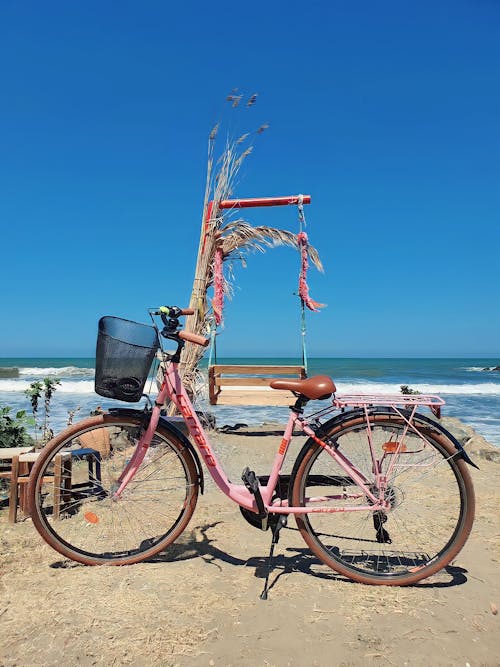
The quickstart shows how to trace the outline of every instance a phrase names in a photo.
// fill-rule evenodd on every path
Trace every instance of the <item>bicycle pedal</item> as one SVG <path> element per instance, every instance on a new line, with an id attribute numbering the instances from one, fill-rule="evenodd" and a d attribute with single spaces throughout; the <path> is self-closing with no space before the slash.
<path id="1" fill-rule="evenodd" d="M 263 500 L 260 491 L 260 484 L 255 472 L 246 467 L 243 471 L 242 476 L 242 480 L 246 487 L 255 498 L 258 511 L 257 515 L 261 522 L 261 528 L 263 531 L 267 530 L 268 524 L 268 513 L 265 508 Z"/>
<path id="2" fill-rule="evenodd" d="M 387 520 L 387 515 L 380 512 L 375 512 L 373 515 L 373 521 L 374 527 L 376 531 L 376 539 L 378 543 L 384 543 L 391 544 L 392 540 L 387 530 L 382 526 Z"/>
<path id="3" fill-rule="evenodd" d="M 248 490 L 255 495 L 258 492 L 260 496 L 259 487 L 259 481 L 254 472 L 247 467 L 243 470 L 241 478 L 245 485 Z"/>

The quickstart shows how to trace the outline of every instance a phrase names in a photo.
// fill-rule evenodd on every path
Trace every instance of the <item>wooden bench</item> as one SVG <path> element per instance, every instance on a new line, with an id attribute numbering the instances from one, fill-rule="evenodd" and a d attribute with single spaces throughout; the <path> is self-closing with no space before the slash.
<path id="1" fill-rule="evenodd" d="M 209 399 L 211 405 L 251 405 L 288 406 L 294 402 L 294 397 L 291 392 L 271 389 L 269 385 L 272 380 L 278 378 L 291 378 L 304 379 L 306 375 L 305 367 L 289 365 L 284 366 L 260 365 L 238 365 L 216 364 L 209 367 L 208 371 L 209 385 Z"/>

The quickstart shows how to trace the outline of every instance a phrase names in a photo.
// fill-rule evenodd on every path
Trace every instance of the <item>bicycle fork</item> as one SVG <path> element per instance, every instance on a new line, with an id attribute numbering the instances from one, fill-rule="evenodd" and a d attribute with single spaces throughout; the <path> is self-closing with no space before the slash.
<path id="1" fill-rule="evenodd" d="M 113 493 L 112 500 L 118 500 L 128 484 L 135 475 L 146 455 L 158 424 L 161 412 L 161 408 L 156 404 L 152 411 L 148 426 L 142 433 L 132 456 L 125 466 L 117 481 L 115 483 L 116 489 Z"/>

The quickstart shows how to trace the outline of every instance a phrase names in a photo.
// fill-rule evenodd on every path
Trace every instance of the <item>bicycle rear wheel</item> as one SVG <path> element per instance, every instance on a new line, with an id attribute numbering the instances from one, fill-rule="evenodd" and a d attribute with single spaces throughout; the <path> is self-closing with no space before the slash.
<path id="1" fill-rule="evenodd" d="M 112 564 L 121 565 L 136 563 L 161 552 L 181 534 L 192 516 L 197 501 L 199 486 L 198 473 L 192 456 L 180 439 L 160 425 L 154 434 L 147 454 L 136 473 L 118 499 L 113 497 L 119 485 L 118 479 L 134 450 L 144 426 L 140 416 L 123 417 L 104 414 L 77 424 L 58 435 L 42 452 L 32 471 L 28 491 L 32 520 L 39 533 L 56 551 L 69 558 L 88 565 Z"/>
<path id="2" fill-rule="evenodd" d="M 383 474 L 388 474 L 385 498 L 391 504 L 387 512 L 356 509 L 371 504 L 368 498 L 324 448 L 310 440 L 306 443 L 295 464 L 292 494 L 293 506 L 334 506 L 342 510 L 337 513 L 311 513 L 297 516 L 298 529 L 315 555 L 327 565 L 350 579 L 366 584 L 408 585 L 430 576 L 446 566 L 459 552 L 470 533 L 474 517 L 474 493 L 471 478 L 465 462 L 457 457 L 457 451 L 446 432 L 417 415 L 413 420 L 422 437 L 410 429 L 405 433 L 407 423 L 394 413 L 375 413 L 369 416 L 369 424 L 360 412 L 330 422 L 324 426 L 327 436 L 322 438 L 331 443 L 369 480 L 371 489 L 376 488 L 368 437 L 370 432 L 375 455 Z"/>

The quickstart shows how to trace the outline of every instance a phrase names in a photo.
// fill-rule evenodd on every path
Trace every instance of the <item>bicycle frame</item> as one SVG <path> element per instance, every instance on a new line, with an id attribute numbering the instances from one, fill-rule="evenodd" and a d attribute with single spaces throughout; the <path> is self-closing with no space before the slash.
<path id="1" fill-rule="evenodd" d="M 345 455 L 319 438 L 302 415 L 290 409 L 288 421 L 279 447 L 274 459 L 267 484 L 260 487 L 260 492 L 266 511 L 279 514 L 327 513 L 362 511 L 372 512 L 389 509 L 389 504 L 384 498 L 384 491 L 387 475 L 381 476 L 379 463 L 375 457 L 368 420 L 368 439 L 378 491 L 378 498 L 369 481 L 357 467 L 351 463 Z M 324 497 L 308 498 L 308 501 L 317 503 L 350 497 L 364 497 L 368 499 L 368 504 L 349 507 L 316 506 L 298 507 L 290 506 L 286 500 L 280 500 L 278 504 L 273 503 L 273 497 L 282 467 L 291 441 L 294 428 L 298 423 L 304 434 L 310 437 L 330 455 L 353 481 L 360 491 L 356 494 L 346 494 Z M 162 407 L 166 398 L 170 398 L 183 416 L 188 429 L 216 485 L 229 498 L 242 507 L 254 512 L 258 511 L 254 495 L 243 485 L 230 482 L 211 445 L 183 384 L 178 371 L 178 362 L 167 361 L 163 381 L 154 405 L 148 427 L 141 436 L 135 451 L 118 480 L 118 486 L 113 497 L 118 499 L 142 463 L 159 421 Z M 409 429 L 417 432 L 425 443 L 425 439 L 411 422 L 416 409 L 417 404 L 441 405 L 445 402 L 435 397 L 421 397 L 417 402 L 414 398 L 410 401 L 414 407 L 410 419 L 405 418 L 407 425 L 405 432 Z M 345 400 L 335 399 L 331 407 L 321 411 L 322 416 L 347 405 L 354 404 L 347 396 Z M 404 435 L 397 447 L 395 454 L 398 455 L 403 445 Z M 373 405 L 375 397 L 369 395 L 367 404 Z M 428 402 L 422 399 L 436 399 Z M 360 397 L 356 397 L 358 407 Z M 397 402 L 406 402 L 403 398 Z M 396 460 L 395 455 L 391 468 Z"/>
<path id="2" fill-rule="evenodd" d="M 243 509 L 243 516 L 254 528 L 271 529 L 272 535 L 263 599 L 267 597 L 274 549 L 288 514 L 294 514 L 300 534 L 318 560 L 343 575 L 361 583 L 408 585 L 436 573 L 454 558 L 469 535 L 474 517 L 474 490 L 465 463 L 470 461 L 454 437 L 427 416 L 420 414 L 420 405 L 437 412 L 444 403 L 438 396 L 410 395 L 337 395 L 333 381 L 322 375 L 301 380 L 272 380 L 271 387 L 292 390 L 290 412 L 282 438 L 278 438 L 269 476 L 263 476 L 246 467 L 238 484 L 232 483 L 221 466 L 178 371 L 184 342 L 207 346 L 205 337 L 179 329 L 178 315 L 188 314 L 175 306 L 151 313 L 162 318 L 165 327 L 156 333 L 178 344 L 176 351 L 163 352 L 162 383 L 156 400 L 142 411 L 119 408 L 72 426 L 53 439 L 39 456 L 29 479 L 28 493 L 33 523 L 47 543 L 63 555 L 86 565 L 134 564 L 162 552 L 180 536 L 193 515 L 203 479 L 200 463 L 202 457 L 218 489 Z M 60 466 L 61 452 L 76 455 L 91 432 L 93 438 L 107 434 L 108 446 L 102 456 L 102 476 L 84 465 Z M 180 412 L 190 434 L 189 440 L 162 416 L 162 407 L 169 398 Z M 290 453 L 294 428 L 307 438 L 289 474 L 284 460 Z M 328 398 L 317 407 L 304 413 L 308 400 Z M 95 463 L 101 459 L 100 450 L 88 449 Z M 436 477 L 428 478 L 443 463 Z"/>

